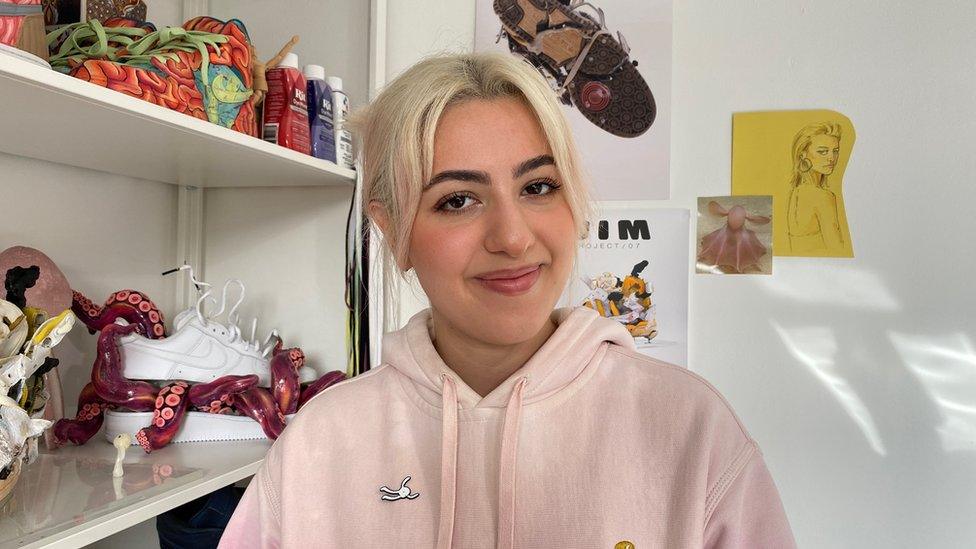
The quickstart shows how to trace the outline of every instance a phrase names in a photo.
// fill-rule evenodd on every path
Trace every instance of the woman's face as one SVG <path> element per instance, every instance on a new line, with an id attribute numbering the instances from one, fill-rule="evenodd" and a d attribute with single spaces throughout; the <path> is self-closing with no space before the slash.
<path id="1" fill-rule="evenodd" d="M 803 156 L 811 161 L 811 170 L 824 175 L 830 175 L 833 171 L 836 165 L 839 155 L 839 139 L 828 135 L 820 134 L 812 137 L 811 142 Z"/>
<path id="2" fill-rule="evenodd" d="M 437 315 L 451 323 L 452 328 L 480 341 L 502 345 L 515 344 L 530 339 L 542 329 L 565 285 L 572 266 L 576 241 L 574 221 L 545 136 L 531 109 L 515 98 L 489 100 L 467 100 L 447 108 L 440 118 L 434 138 L 433 177 L 425 185 L 411 233 L 408 258 Z"/>

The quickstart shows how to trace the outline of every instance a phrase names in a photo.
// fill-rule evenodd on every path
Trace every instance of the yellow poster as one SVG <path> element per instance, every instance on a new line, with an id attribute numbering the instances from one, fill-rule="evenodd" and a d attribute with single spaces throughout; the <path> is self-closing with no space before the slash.
<path id="1" fill-rule="evenodd" d="M 773 254 L 777 256 L 836 257 L 854 257 L 842 192 L 843 177 L 855 143 L 855 130 L 850 120 L 838 112 L 827 110 L 739 113 L 733 115 L 732 195 L 771 195 L 773 199 Z"/>

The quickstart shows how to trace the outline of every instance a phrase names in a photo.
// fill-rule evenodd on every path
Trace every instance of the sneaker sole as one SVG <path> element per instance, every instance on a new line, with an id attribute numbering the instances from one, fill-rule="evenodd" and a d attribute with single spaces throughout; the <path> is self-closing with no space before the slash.
<path id="1" fill-rule="evenodd" d="M 602 35 L 593 43 L 573 80 L 568 86 L 573 104 L 588 120 L 607 132 L 622 137 L 637 137 L 648 130 L 656 117 L 656 103 L 649 87 L 622 46 L 612 36 Z M 538 58 L 549 72 L 561 83 L 565 77 L 559 76 L 562 69 L 571 67 L 583 50 L 592 35 L 601 29 L 595 21 L 569 11 L 564 4 L 542 0 L 495 0 L 493 6 L 509 37 L 518 43 L 517 53 Z M 538 36 L 541 52 L 536 53 L 528 50 Z M 563 26 L 539 31 L 539 23 L 548 20 L 550 26 Z"/>
<path id="2" fill-rule="evenodd" d="M 528 49 L 534 42 L 537 36 L 541 36 L 542 51 L 538 54 L 546 63 L 552 71 L 557 71 L 577 57 L 582 50 L 588 37 L 599 30 L 599 26 L 590 20 L 568 11 L 560 2 L 555 2 L 550 12 L 545 0 L 495 0 L 493 7 L 511 37 Z M 539 23 L 548 20 L 551 28 L 541 32 L 537 31 Z M 602 68 L 608 75 L 612 68 Z M 558 25 L 564 25 L 554 29 Z"/>
<path id="3" fill-rule="evenodd" d="M 247 416 L 240 416 L 190 411 L 185 414 L 183 422 L 178 432 L 170 443 L 251 440 L 267 439 L 261 425 Z M 153 412 L 123 412 L 108 409 L 105 413 L 104 424 L 104 435 L 107 442 L 112 443 L 117 435 L 127 432 L 132 438 L 132 446 L 139 446 L 134 434 L 141 429 L 150 425 L 153 417 Z M 295 414 L 285 415 L 286 423 L 291 421 Z"/>

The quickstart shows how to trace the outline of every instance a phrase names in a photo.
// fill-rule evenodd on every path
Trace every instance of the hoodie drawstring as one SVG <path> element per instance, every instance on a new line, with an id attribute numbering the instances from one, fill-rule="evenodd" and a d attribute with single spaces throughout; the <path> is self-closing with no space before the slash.
<path id="1" fill-rule="evenodd" d="M 522 391 L 527 380 L 527 376 L 518 380 L 507 405 L 502 439 L 499 478 L 498 516 L 497 531 L 497 548 L 502 549 L 511 549 L 514 544 L 514 532 L 515 522 L 517 449 L 522 405 Z"/>
<path id="2" fill-rule="evenodd" d="M 507 405 L 502 436 L 498 488 L 497 547 L 501 549 L 511 549 L 514 544 L 518 436 L 520 425 L 524 388 L 529 376 L 524 376 L 517 381 Z M 448 374 L 442 374 L 443 385 L 442 398 L 443 414 L 441 476 L 441 504 L 437 549 L 450 549 L 452 543 L 456 503 L 458 433 L 458 410 L 457 391 L 455 383 Z"/>
<path id="3" fill-rule="evenodd" d="M 457 469 L 458 429 L 458 411 L 457 390 L 454 382 L 447 374 L 442 374 L 443 383 L 442 400 L 442 438 L 440 520 L 438 531 L 437 549 L 450 549 L 453 537 L 456 494 Z"/>

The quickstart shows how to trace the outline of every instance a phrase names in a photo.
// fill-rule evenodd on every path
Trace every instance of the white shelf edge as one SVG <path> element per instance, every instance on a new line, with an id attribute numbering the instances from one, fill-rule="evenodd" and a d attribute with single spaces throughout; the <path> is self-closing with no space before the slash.
<path id="1" fill-rule="evenodd" d="M 164 493 L 143 502 L 135 508 L 124 508 L 100 518 L 92 524 L 83 524 L 58 534 L 41 539 L 22 547 L 22 549 L 71 549 L 80 548 L 105 538 L 181 505 L 255 474 L 263 461 L 262 459 L 235 469 L 173 493 Z M 50 537 L 57 537 L 55 541 L 50 541 Z"/>
<path id="2" fill-rule="evenodd" d="M 300 153 L 230 129 L 103 87 L 58 72 L 5 54 L 0 54 L 0 79 L 14 80 L 24 85 L 71 98 L 125 115 L 141 118 L 148 123 L 161 125 L 182 133 L 190 134 L 196 137 L 223 142 L 251 153 L 256 153 L 277 161 L 284 161 L 339 178 L 351 186 L 355 180 L 356 175 L 354 170 L 341 167 L 331 162 Z M 226 187 L 223 185 L 202 185 L 197 182 L 164 180 L 165 183 L 208 187 Z M 33 157 L 45 160 L 49 159 L 42 157 Z"/>

